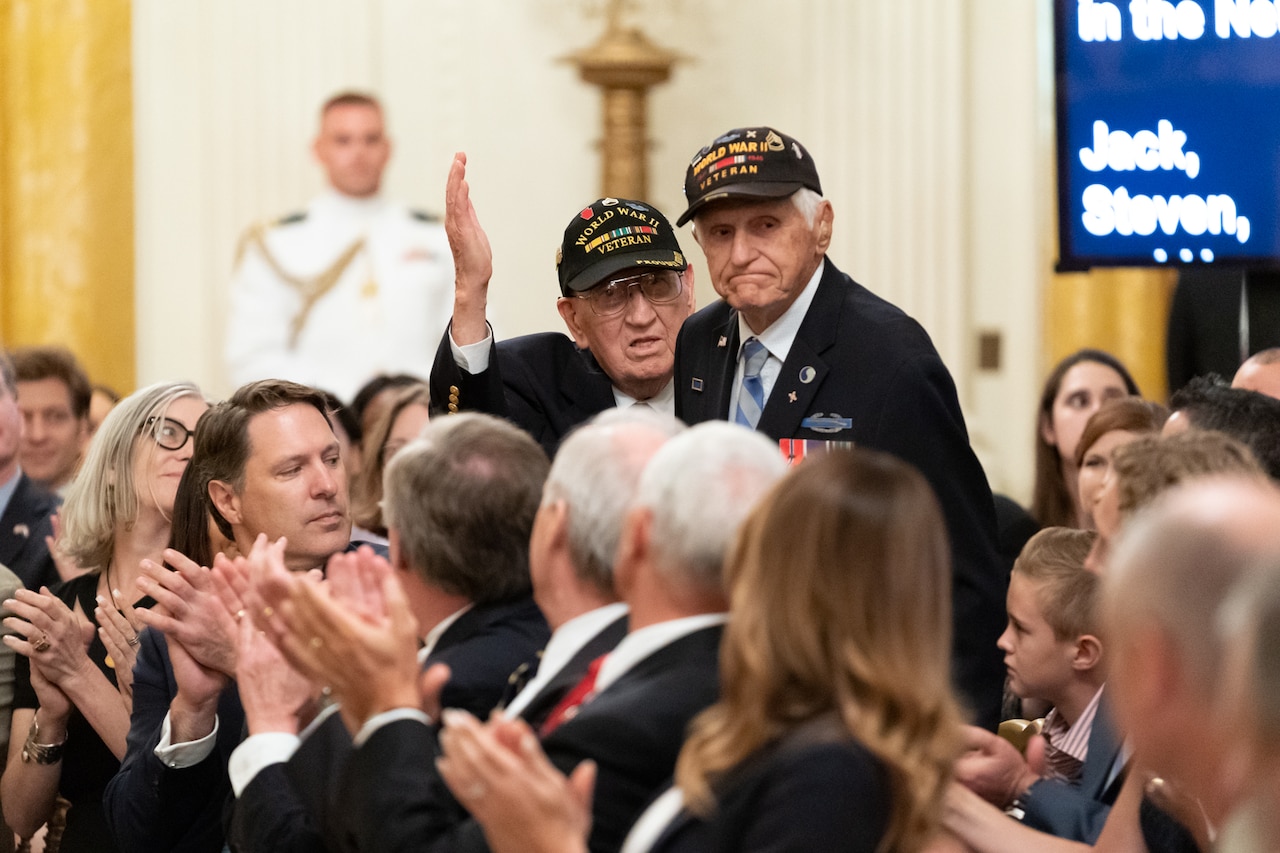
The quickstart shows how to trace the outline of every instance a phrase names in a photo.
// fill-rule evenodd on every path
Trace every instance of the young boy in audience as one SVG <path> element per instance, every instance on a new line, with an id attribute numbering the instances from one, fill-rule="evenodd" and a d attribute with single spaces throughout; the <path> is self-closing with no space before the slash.
<path id="1" fill-rule="evenodd" d="M 1090 732 L 1105 679 L 1102 663 L 1103 647 L 1097 635 L 1094 611 L 1098 578 L 1082 566 L 1095 536 L 1092 532 L 1057 527 L 1045 529 L 1031 538 L 1014 564 L 1007 597 L 1008 626 L 997 643 L 1004 652 L 1011 690 L 1023 699 L 1039 699 L 1053 706 L 1045 721 L 1047 775 L 1071 782 L 1078 781 L 1088 749 Z"/>

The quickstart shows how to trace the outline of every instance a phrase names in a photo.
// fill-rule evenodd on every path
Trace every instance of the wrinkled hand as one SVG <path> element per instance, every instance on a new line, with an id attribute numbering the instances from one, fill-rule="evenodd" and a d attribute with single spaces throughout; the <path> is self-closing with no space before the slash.
<path id="1" fill-rule="evenodd" d="M 344 721 L 357 727 L 377 713 L 401 707 L 419 707 L 417 646 L 419 629 L 402 588 L 388 562 L 364 546 L 355 553 L 334 555 L 329 562 L 324 583 L 295 583 L 288 598 L 277 607 L 284 629 L 277 640 L 282 653 L 298 670 L 318 684 L 327 685 L 342 704 Z"/>
<path id="2" fill-rule="evenodd" d="M 1014 746 L 996 734 L 974 726 L 965 726 L 964 731 L 965 753 L 957 760 L 954 771 L 956 780 L 989 802 L 1001 808 L 1009 806 L 1015 798 L 1024 793 L 1039 777 L 1034 773 Z"/>
<path id="3" fill-rule="evenodd" d="M 55 512 L 49 516 L 53 535 L 45 537 L 45 542 L 61 581 L 69 580 L 85 573 L 61 548 L 62 531 L 60 514 Z"/>
<path id="4" fill-rule="evenodd" d="M 300 731 L 299 712 L 317 698 L 319 690 L 288 663 L 270 640 L 246 617 L 239 622 L 237 642 L 237 664 L 236 679 L 250 734 L 269 732 L 284 732 L 296 734 Z"/>
<path id="5" fill-rule="evenodd" d="M 143 560 L 136 588 L 156 600 L 158 607 L 136 611 L 142 622 L 164 633 L 169 641 L 179 643 L 201 666 L 230 676 L 235 670 L 235 622 L 224 609 L 214 589 L 210 570 L 197 564 L 177 551 L 166 549 L 163 559 L 174 568 L 173 572 L 149 560 Z"/>
<path id="6" fill-rule="evenodd" d="M 454 261 L 455 277 L 455 305 L 451 329 L 454 341 L 461 345 L 481 342 L 486 337 L 485 312 L 488 285 L 492 275 L 492 252 L 488 238 L 480 224 L 469 194 L 469 186 L 466 180 L 466 154 L 458 151 L 451 165 L 446 191 L 444 224 Z"/>
<path id="7" fill-rule="evenodd" d="M 577 766 L 570 777 L 565 777 L 546 757 L 533 730 L 523 721 L 495 713 L 486 726 L 464 711 L 449 709 L 444 712 L 445 727 L 439 736 L 443 754 L 436 764 L 445 783 L 481 826 L 493 853 L 563 853 L 567 851 L 585 851 L 591 824 L 591 801 L 596 772 L 595 762 L 585 761 Z"/>
<path id="8" fill-rule="evenodd" d="M 97 596 L 98 606 L 95 610 L 95 618 L 98 623 L 98 633 L 114 665 L 117 686 L 130 711 L 132 707 L 133 669 L 136 661 L 140 630 L 143 626 L 135 610 L 127 603 L 119 610 L 103 596 Z"/>

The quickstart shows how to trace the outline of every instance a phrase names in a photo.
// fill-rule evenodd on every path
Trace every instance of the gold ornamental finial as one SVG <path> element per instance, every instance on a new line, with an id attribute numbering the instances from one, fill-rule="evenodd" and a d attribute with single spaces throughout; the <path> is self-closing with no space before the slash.
<path id="1" fill-rule="evenodd" d="M 605 30 L 595 44 L 562 58 L 578 67 L 582 80 L 602 88 L 603 123 L 601 196 L 647 199 L 647 89 L 668 80 L 673 65 L 684 57 L 655 45 L 638 27 L 626 27 L 623 22 L 627 0 L 607 0 Z"/>

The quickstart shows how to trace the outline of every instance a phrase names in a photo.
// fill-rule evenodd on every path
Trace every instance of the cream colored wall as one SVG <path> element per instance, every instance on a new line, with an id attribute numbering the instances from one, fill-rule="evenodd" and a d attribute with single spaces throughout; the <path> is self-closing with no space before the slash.
<path id="1" fill-rule="evenodd" d="M 229 391 L 219 362 L 225 291 L 237 235 L 252 220 L 301 208 L 322 182 L 307 152 L 318 104 L 336 89 L 365 86 L 382 94 L 396 151 L 386 179 L 389 194 L 438 211 L 449 161 L 455 149 L 469 152 L 474 200 L 496 251 L 491 303 L 502 336 L 555 327 L 553 253 L 569 215 L 598 194 L 598 94 L 557 58 L 594 40 L 603 25 L 598 4 L 563 0 L 259 0 L 135 0 L 139 382 L 186 375 L 220 395 Z M 682 208 L 682 180 L 688 157 L 713 136 L 730 127 L 769 123 L 807 142 L 837 213 L 831 258 L 845 271 L 915 315 L 929 330 L 957 380 L 973 440 L 996 487 L 1025 495 L 1037 352 L 1043 181 L 1037 145 L 1043 133 L 1036 6 L 1021 0 L 901 0 L 892 4 L 865 0 L 702 0 L 696 3 L 646 2 L 643 27 L 654 40 L 689 57 L 650 99 L 651 201 L 674 217 Z M 1004 336 L 1004 370 L 980 374 L 975 370 L 976 334 L 981 328 Z M 715 298 L 698 263 L 700 305 Z"/>

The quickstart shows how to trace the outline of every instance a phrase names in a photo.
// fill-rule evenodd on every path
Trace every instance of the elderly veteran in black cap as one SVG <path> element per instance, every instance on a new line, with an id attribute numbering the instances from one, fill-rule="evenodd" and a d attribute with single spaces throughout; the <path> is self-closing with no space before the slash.
<path id="1" fill-rule="evenodd" d="M 455 297 L 453 318 L 440 344 L 429 382 L 434 411 L 476 410 L 503 416 L 529 431 L 552 456 L 564 434 L 593 415 L 608 408 L 643 404 L 659 412 L 674 414 L 672 379 L 676 334 L 694 307 L 693 275 L 670 224 L 660 211 L 642 202 L 611 198 L 598 199 L 574 215 L 555 258 L 561 293 L 556 305 L 572 337 L 548 331 L 496 343 L 486 320 L 486 294 L 492 271 L 492 253 L 469 196 L 464 153 L 456 155 L 448 178 L 445 224 L 455 263 Z"/>
<path id="2" fill-rule="evenodd" d="M 908 315 L 843 274 L 826 255 L 832 233 L 833 207 L 824 197 L 812 154 L 794 138 L 768 127 L 730 129 L 694 155 L 684 180 L 688 207 L 677 224 L 693 221 L 693 234 L 705 254 L 713 286 L 722 299 L 688 318 L 678 337 L 676 365 L 676 414 L 689 423 L 722 418 L 748 425 L 781 442 L 784 453 L 795 458 L 847 442 L 890 452 L 917 467 L 928 479 L 945 511 L 953 555 L 954 658 L 957 683 L 981 723 L 996 724 L 1004 674 L 996 641 L 1003 628 L 1006 577 L 996 552 L 993 498 L 983 470 L 971 448 L 953 381 L 924 329 Z"/>

